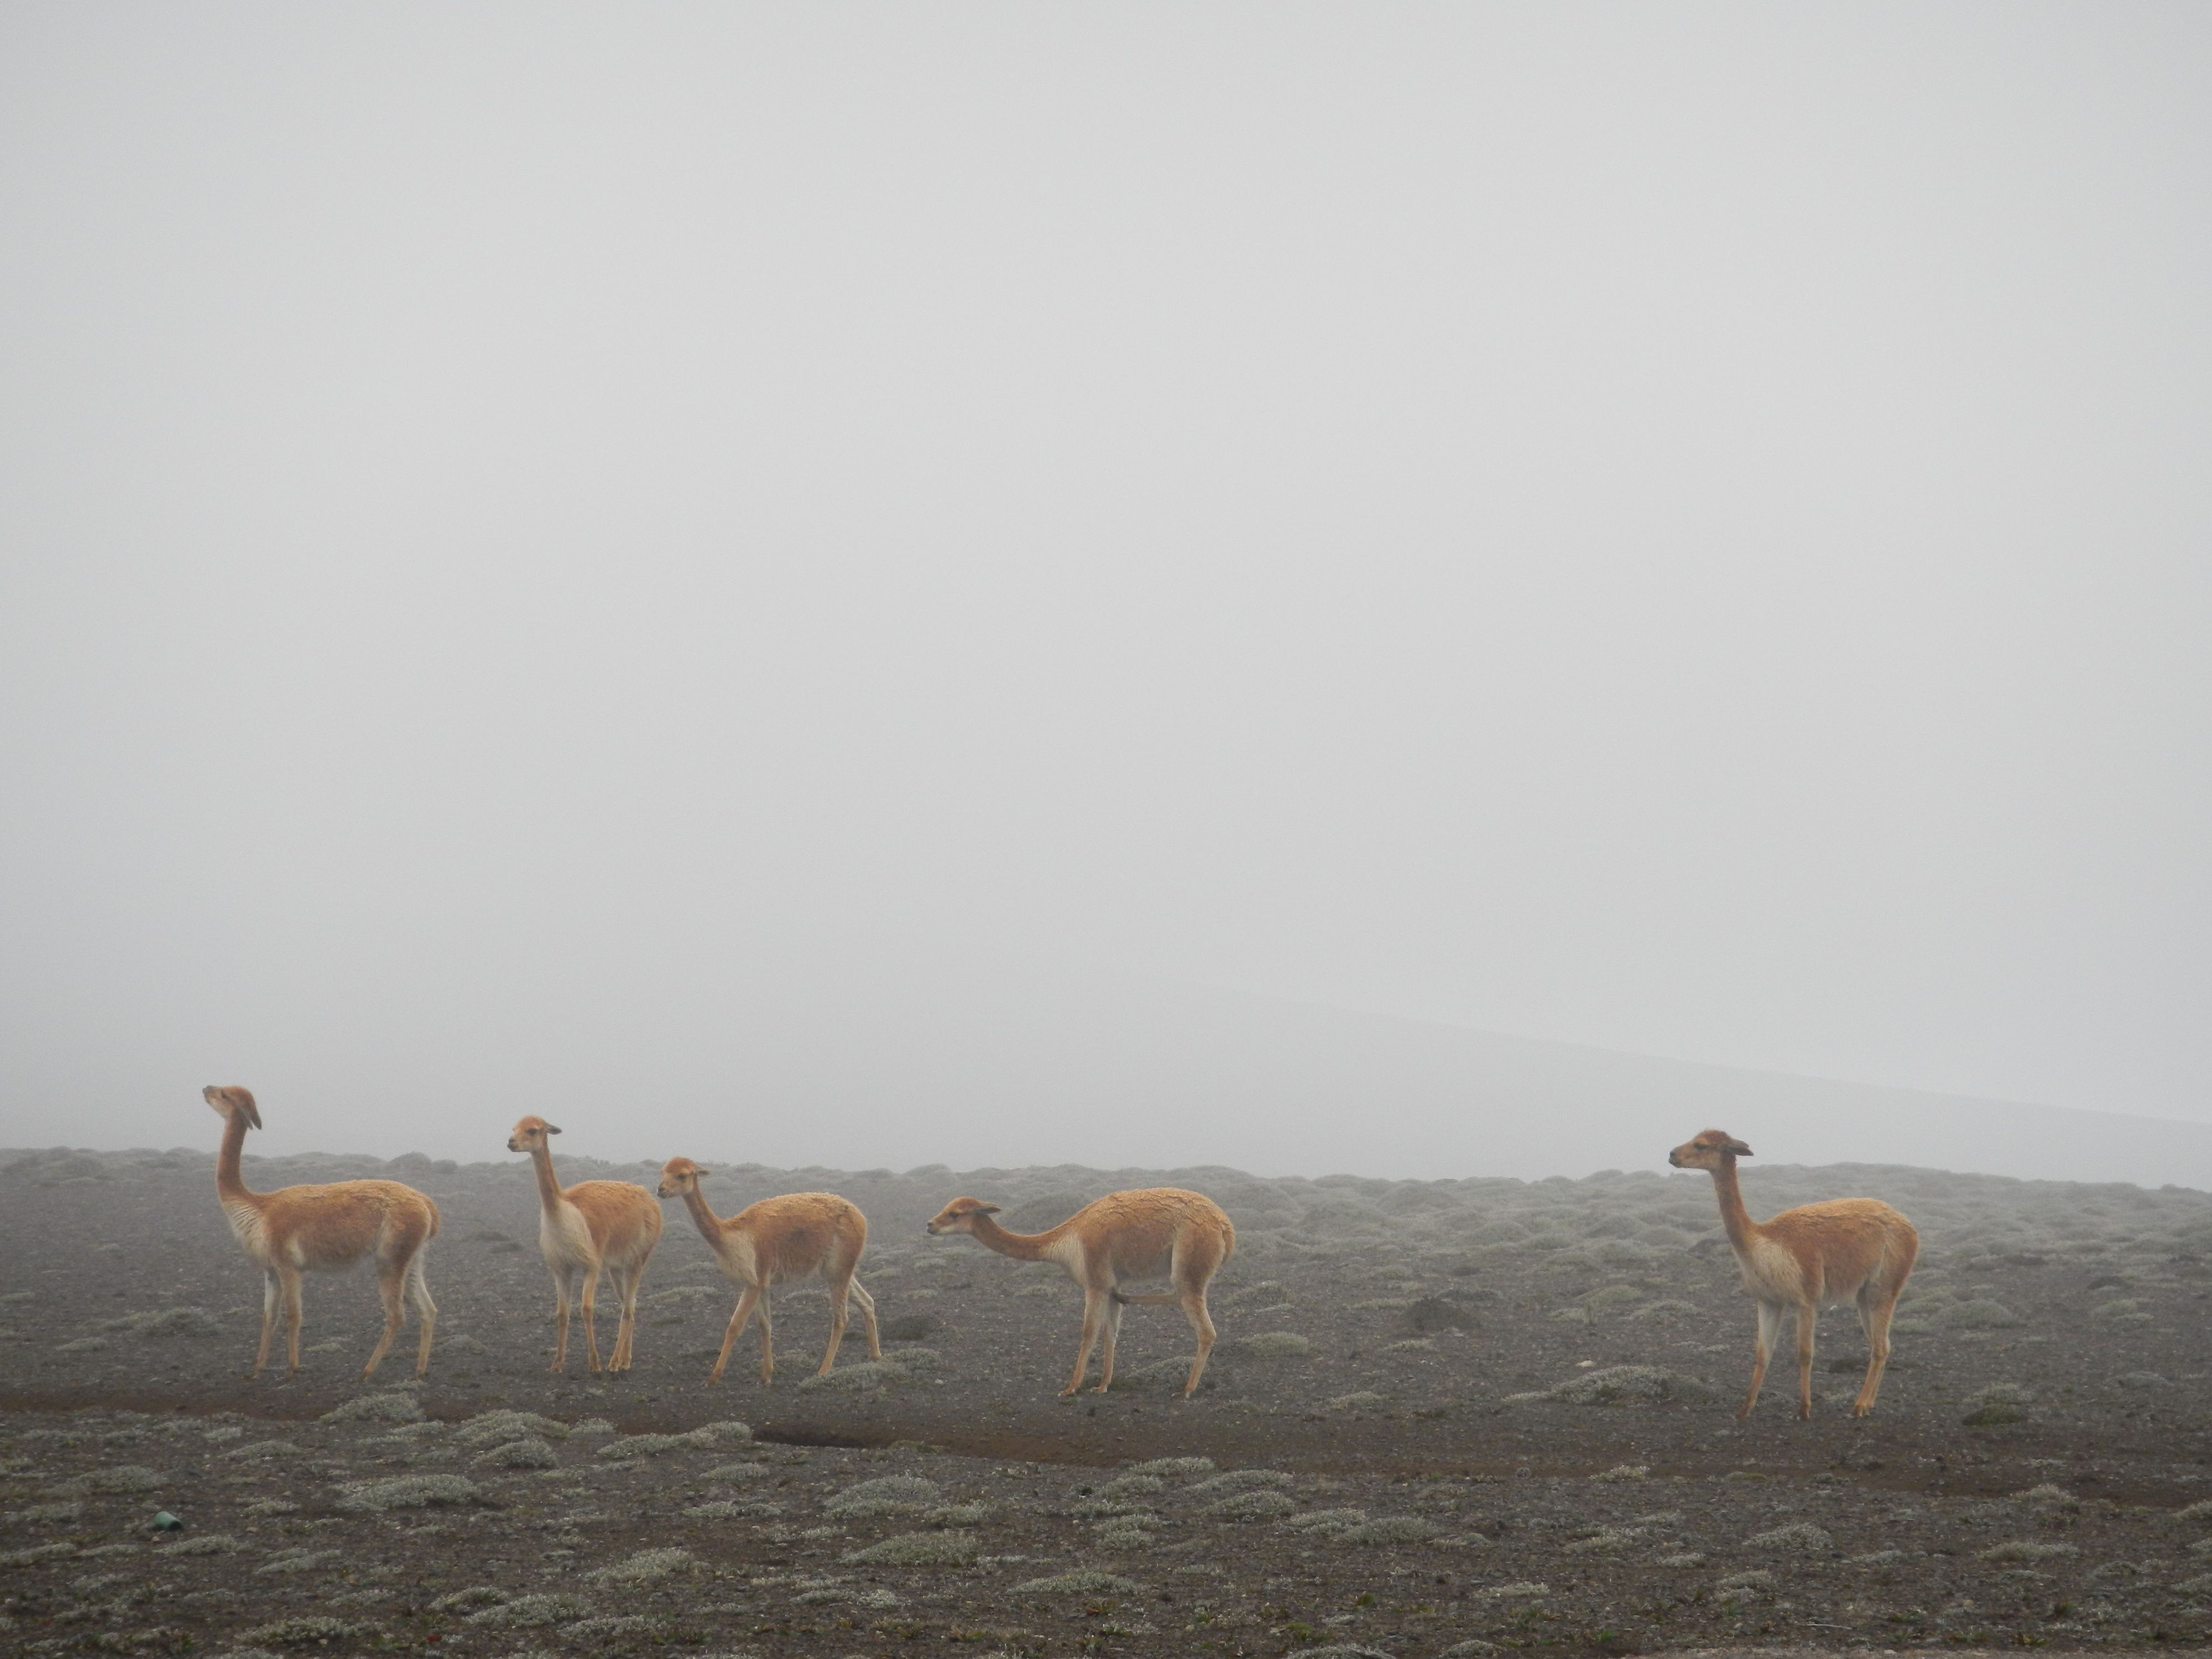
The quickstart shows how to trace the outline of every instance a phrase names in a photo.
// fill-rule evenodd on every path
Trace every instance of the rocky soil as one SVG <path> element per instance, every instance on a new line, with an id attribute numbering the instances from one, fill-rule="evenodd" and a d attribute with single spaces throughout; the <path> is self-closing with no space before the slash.
<path id="1" fill-rule="evenodd" d="M 724 1213 L 776 1190 L 841 1190 L 872 1218 L 863 1273 L 884 1320 L 885 1359 L 869 1364 L 856 1326 L 830 1378 L 812 1380 L 827 1310 L 818 1290 L 780 1293 L 776 1383 L 762 1390 L 750 1334 L 719 1388 L 705 1378 L 734 1297 L 677 1205 L 647 1280 L 632 1373 L 549 1375 L 552 1308 L 527 1166 L 322 1158 L 248 1163 L 255 1187 L 372 1175 L 411 1181 L 442 1206 L 429 1279 L 443 1312 L 429 1377 L 413 1384 L 405 1337 L 373 1383 L 357 1379 L 378 1324 L 367 1276 L 309 1279 L 303 1373 L 248 1382 L 260 1286 L 216 1210 L 206 1152 L 0 1154 L 0 1648 L 16 1652 L 805 1654 L 908 1652 L 1466 1655 L 1524 1646 L 1625 1651 L 1753 1645 L 2135 1647 L 2203 1644 L 2212 1632 L 2211 1195 L 1855 1169 L 1746 1168 L 1753 1212 L 1837 1194 L 1883 1196 L 1920 1224 L 1924 1245 L 1879 1413 L 1847 1419 L 1864 1346 L 1845 1312 L 1825 1322 L 1814 1422 L 1796 1422 L 1784 1372 L 1749 1422 L 1735 1421 L 1752 1329 L 1704 1176 L 1607 1175 L 1577 1182 L 1260 1180 L 1229 1170 L 731 1171 L 708 1183 Z M 1046 1225 L 1103 1190 L 1166 1182 L 1207 1190 L 1231 1213 L 1240 1243 L 1213 1296 L 1223 1343 L 1199 1397 L 1177 1400 L 1190 1338 L 1174 1309 L 1131 1309 L 1115 1390 L 1057 1401 L 1079 1328 L 1079 1296 L 1062 1275 L 921 1235 L 921 1222 L 959 1192 L 1002 1203 L 1013 1226 Z M 569 1158 L 562 1176 L 653 1177 Z"/>

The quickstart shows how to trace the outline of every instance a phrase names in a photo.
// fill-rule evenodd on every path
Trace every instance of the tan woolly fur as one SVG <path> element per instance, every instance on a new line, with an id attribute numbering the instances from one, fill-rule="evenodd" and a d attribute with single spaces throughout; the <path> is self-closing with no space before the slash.
<path id="1" fill-rule="evenodd" d="M 439 1211 L 428 1196 L 400 1182 L 376 1179 L 295 1185 L 265 1194 L 251 1192 L 243 1182 L 240 1166 L 245 1134 L 263 1126 L 253 1094 L 243 1086 L 207 1085 L 202 1097 L 226 1122 L 216 1173 L 219 1200 L 238 1243 L 265 1273 L 261 1335 L 252 1376 L 258 1378 L 267 1363 L 280 1302 L 288 1324 L 288 1378 L 299 1370 L 302 1316 L 301 1273 L 344 1270 L 368 1255 L 374 1261 L 386 1326 L 361 1376 L 372 1376 L 404 1323 L 405 1304 L 412 1303 L 421 1328 L 416 1376 L 427 1371 L 437 1311 L 424 1279 L 423 1250 L 440 1228 Z"/>
<path id="2" fill-rule="evenodd" d="M 1912 1224 L 1889 1205 L 1872 1199 L 1849 1199 L 1815 1203 L 1781 1212 L 1763 1224 L 1751 1220 L 1742 1200 L 1735 1167 L 1737 1158 L 1753 1155 L 1747 1146 L 1723 1131 L 1708 1129 L 1669 1153 L 1674 1168 L 1709 1170 L 1714 1178 L 1721 1217 L 1747 1291 L 1756 1299 L 1759 1322 L 1750 1390 L 1737 1416 L 1747 1416 L 1757 1402 L 1783 1315 L 1794 1310 L 1800 1378 L 1798 1417 L 1809 1419 L 1815 1322 L 1820 1306 L 1855 1302 L 1869 1346 L 1869 1366 L 1850 1414 L 1863 1417 L 1873 1410 L 1890 1353 L 1889 1329 L 1894 1308 L 1916 1261 L 1919 1242 Z"/>
<path id="3" fill-rule="evenodd" d="M 1130 1303 L 1182 1306 L 1197 1339 L 1196 1354 L 1182 1394 L 1187 1400 L 1198 1388 L 1217 1334 L 1206 1306 L 1206 1285 L 1234 1250 L 1235 1232 L 1224 1212 L 1202 1194 L 1176 1188 L 1122 1191 L 1101 1197 L 1046 1232 L 1027 1235 L 1011 1233 L 990 1218 L 1000 1207 L 967 1196 L 953 1200 L 925 1228 L 931 1236 L 963 1231 L 999 1253 L 1018 1260 L 1056 1261 L 1083 1287 L 1085 1300 L 1083 1331 L 1073 1376 L 1060 1397 L 1072 1396 L 1082 1387 L 1093 1344 L 1103 1337 L 1099 1393 L 1111 1386 L 1121 1307 Z M 1168 1279 L 1175 1288 L 1169 1292 L 1128 1295 L 1119 1290 L 1120 1281 Z"/>
<path id="4" fill-rule="evenodd" d="M 871 1359 L 882 1358 L 873 1300 L 856 1277 L 856 1267 L 866 1243 L 868 1224 L 858 1207 L 837 1194 L 814 1191 L 763 1199 L 727 1218 L 715 1217 L 698 1186 L 708 1170 L 682 1156 L 666 1161 L 658 1190 L 662 1198 L 681 1198 L 724 1273 L 741 1291 L 708 1381 L 720 1382 L 735 1342 L 757 1310 L 762 1330 L 762 1386 L 771 1385 L 774 1371 L 772 1324 L 769 1292 L 771 1285 L 821 1276 L 828 1290 L 831 1318 L 827 1344 L 817 1375 L 830 1373 L 847 1326 L 848 1295 L 860 1307 Z"/>
<path id="5" fill-rule="evenodd" d="M 517 1122 L 507 1143 L 509 1152 L 526 1152 L 532 1160 L 541 1205 L 539 1242 L 558 1297 L 556 1352 L 549 1370 L 560 1372 L 565 1366 L 572 1303 L 580 1303 L 589 1370 L 601 1370 L 594 1327 L 595 1286 L 604 1270 L 618 1296 L 621 1310 L 616 1343 L 605 1368 L 613 1373 L 630 1368 L 638 1289 L 662 1229 L 663 1217 L 652 1193 L 638 1183 L 608 1180 L 586 1181 L 562 1189 L 555 1176 L 548 1137 L 562 1132 L 541 1117 L 527 1115 Z"/>

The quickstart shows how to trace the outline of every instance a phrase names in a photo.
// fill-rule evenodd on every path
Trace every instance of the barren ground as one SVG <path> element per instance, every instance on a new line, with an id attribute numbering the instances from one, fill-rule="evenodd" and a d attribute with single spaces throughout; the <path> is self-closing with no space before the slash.
<path id="1" fill-rule="evenodd" d="M 302 1376 L 247 1382 L 260 1286 L 216 1210 L 210 1153 L 0 1152 L 0 1647 L 12 1651 L 611 1653 L 855 1655 L 919 1652 L 1435 1655 L 1528 1646 L 1626 1651 L 1750 1645 L 2112 1647 L 2204 1644 L 2212 1630 L 2212 1404 L 2203 1324 L 2212 1275 L 2212 1195 L 2018 1182 L 1893 1169 L 1745 1169 L 1755 1214 L 1822 1196 L 1880 1195 L 1916 1219 L 1924 1243 L 1878 1414 L 1848 1419 L 1864 1346 L 1846 1312 L 1824 1322 L 1814 1421 L 1795 1421 L 1786 1364 L 1752 1420 L 1735 1421 L 1752 1331 L 1705 1176 L 1605 1176 L 1576 1182 L 1259 1180 L 1226 1170 L 728 1171 L 708 1184 L 720 1212 L 775 1192 L 826 1187 L 860 1204 L 873 1228 L 863 1270 L 891 1340 L 873 1367 L 855 1327 L 828 1385 L 810 1382 L 827 1317 L 818 1289 L 778 1295 L 779 1376 L 763 1392 L 750 1332 L 718 1389 L 705 1377 L 734 1297 L 677 1205 L 647 1280 L 632 1373 L 548 1376 L 552 1309 L 528 1166 L 320 1158 L 248 1163 L 256 1188 L 373 1174 L 411 1181 L 440 1201 L 445 1224 L 428 1261 L 442 1322 L 428 1381 L 411 1383 L 411 1331 L 371 1385 L 356 1379 L 378 1326 L 367 1275 L 310 1279 Z M 1212 1297 L 1223 1342 L 1199 1398 L 1176 1400 L 1190 1338 L 1174 1309 L 1131 1309 L 1114 1392 L 1058 1401 L 1079 1327 L 1079 1295 L 1062 1275 L 921 1235 L 922 1220 L 960 1192 L 1000 1201 L 1015 1227 L 1047 1225 L 1104 1190 L 1164 1182 L 1206 1190 L 1231 1213 L 1240 1242 Z M 563 1180 L 656 1173 L 564 1158 Z"/>

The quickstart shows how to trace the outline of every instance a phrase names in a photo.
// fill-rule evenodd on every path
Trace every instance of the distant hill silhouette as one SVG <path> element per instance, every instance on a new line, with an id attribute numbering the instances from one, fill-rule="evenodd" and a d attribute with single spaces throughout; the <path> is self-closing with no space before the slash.
<path id="1" fill-rule="evenodd" d="M 1499 1035 L 1164 981 L 1045 975 L 1029 980 L 857 988 L 867 1010 L 866 1044 L 764 1018 L 744 1035 L 744 1095 L 830 1114 L 851 1127 L 849 1162 L 901 1164 L 902 1156 L 963 1167 L 1075 1162 L 1103 1168 L 1222 1164 L 1270 1175 L 1343 1172 L 1401 1177 L 1581 1175 L 1607 1168 L 1662 1168 L 1667 1150 L 1705 1127 L 1724 1127 L 1778 1164 L 1881 1163 L 2024 1177 L 2212 1188 L 2212 1127 L 1731 1068 Z"/>

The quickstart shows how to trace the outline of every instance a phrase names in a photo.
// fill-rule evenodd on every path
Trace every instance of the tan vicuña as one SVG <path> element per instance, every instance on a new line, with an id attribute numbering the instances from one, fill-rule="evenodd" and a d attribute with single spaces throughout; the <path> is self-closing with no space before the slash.
<path id="1" fill-rule="evenodd" d="M 658 1190 L 661 1198 L 680 1197 L 724 1273 L 741 1291 L 708 1381 L 720 1382 L 735 1342 L 757 1310 L 762 1330 L 761 1384 L 770 1385 L 774 1371 L 769 1285 L 820 1275 L 828 1289 L 832 1319 L 817 1376 L 831 1371 L 848 1323 L 848 1297 L 859 1303 L 871 1358 L 882 1358 L 873 1301 L 856 1277 L 856 1267 L 866 1243 L 868 1224 L 858 1207 L 837 1194 L 816 1192 L 787 1194 L 760 1200 L 729 1218 L 717 1218 L 705 1200 L 698 1182 L 709 1170 L 680 1156 L 666 1161 Z"/>
<path id="2" fill-rule="evenodd" d="M 1060 1396 L 1073 1395 L 1083 1384 L 1092 1346 L 1102 1338 L 1101 1376 L 1095 1391 L 1104 1392 L 1111 1384 L 1121 1307 L 1128 1303 L 1181 1305 L 1198 1341 L 1194 1360 L 1182 1394 L 1188 1399 L 1198 1387 L 1217 1335 L 1206 1304 L 1210 1279 L 1234 1251 L 1234 1231 L 1225 1213 L 1207 1197 L 1185 1189 L 1163 1188 L 1117 1192 L 1095 1200 L 1058 1225 L 1036 1235 L 1010 1233 L 991 1218 L 1000 1207 L 967 1196 L 953 1200 L 926 1226 L 928 1233 L 965 1232 L 996 1252 L 1018 1260 L 1057 1261 L 1083 1287 L 1085 1300 L 1083 1331 L 1073 1376 Z M 1121 1280 L 1169 1279 L 1175 1288 L 1170 1292 L 1127 1295 L 1118 1289 Z"/>
<path id="3" fill-rule="evenodd" d="M 1781 1212 L 1763 1224 L 1751 1220 L 1742 1200 L 1735 1164 L 1752 1149 L 1723 1131 L 1708 1129 L 1669 1153 L 1674 1168 L 1709 1170 L 1714 1178 L 1721 1216 L 1747 1291 L 1756 1299 L 1759 1322 L 1750 1390 L 1737 1416 L 1747 1416 L 1756 1403 L 1783 1315 L 1794 1310 L 1800 1378 L 1798 1417 L 1809 1419 L 1815 1322 L 1820 1306 L 1855 1301 L 1869 1346 L 1869 1365 L 1850 1414 L 1864 1417 L 1873 1409 L 1890 1353 L 1889 1329 L 1895 1305 L 1915 1263 L 1918 1247 L 1917 1231 L 1901 1213 L 1880 1200 L 1849 1199 L 1815 1203 Z"/>
<path id="4" fill-rule="evenodd" d="M 565 1366 L 572 1302 L 580 1302 L 590 1371 L 601 1370 L 594 1327 L 595 1287 L 604 1270 L 619 1297 L 621 1309 L 617 1340 L 605 1367 L 610 1373 L 630 1369 L 637 1294 L 646 1267 L 661 1232 L 664 1218 L 651 1192 L 638 1183 L 608 1180 L 585 1181 L 562 1189 L 555 1176 L 548 1138 L 562 1131 L 538 1115 L 525 1115 L 514 1127 L 507 1148 L 532 1157 L 541 1204 L 540 1244 L 557 1294 L 556 1347 L 549 1370 L 562 1371 Z"/>
<path id="5" fill-rule="evenodd" d="M 216 1173 L 219 1200 L 236 1239 L 265 1274 L 261 1335 L 252 1376 L 257 1378 L 266 1366 L 280 1301 L 288 1323 L 288 1377 L 299 1370 L 302 1317 L 301 1273 L 347 1269 L 365 1256 L 374 1256 L 386 1326 L 361 1376 L 372 1376 L 404 1325 L 405 1304 L 411 1302 L 420 1322 L 417 1377 L 427 1371 L 437 1311 L 424 1279 L 422 1252 L 440 1227 L 439 1211 L 428 1196 L 401 1182 L 377 1179 L 295 1185 L 263 1194 L 248 1190 L 241 1178 L 242 1146 L 248 1129 L 262 1127 L 254 1095 L 243 1086 L 207 1085 L 202 1097 L 226 1122 Z"/>

